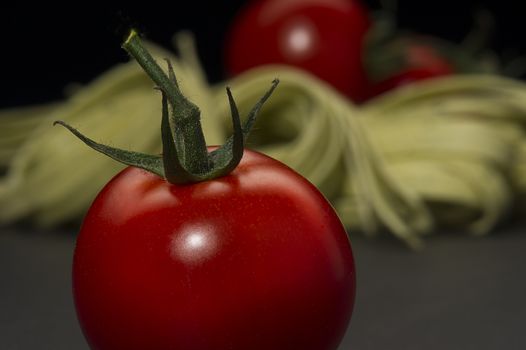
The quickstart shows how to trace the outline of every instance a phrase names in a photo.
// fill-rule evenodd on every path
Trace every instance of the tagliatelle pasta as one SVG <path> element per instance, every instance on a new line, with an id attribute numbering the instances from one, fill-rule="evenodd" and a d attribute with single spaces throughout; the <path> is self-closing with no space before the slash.
<path id="1" fill-rule="evenodd" d="M 476 234 L 488 233 L 526 193 L 526 136 L 526 85 L 519 81 L 492 75 L 458 75 L 416 83 L 381 96 L 361 106 L 354 105 L 327 85 L 307 73 L 283 66 L 264 66 L 224 83 L 209 87 L 197 60 L 191 39 L 186 33 L 178 36 L 180 59 L 154 46 L 150 47 L 158 59 L 169 58 L 175 66 L 179 81 L 186 95 L 201 107 L 203 128 L 209 144 L 221 144 L 229 134 L 231 120 L 225 86 L 230 86 L 243 116 L 275 77 L 282 82 L 263 110 L 248 145 L 284 162 L 308 178 L 330 199 L 346 227 L 372 235 L 385 228 L 415 248 L 421 245 L 421 237 L 441 225 L 454 225 Z M 0 224 L 27 218 L 42 226 L 51 226 L 80 217 L 101 188 L 121 167 L 73 139 L 70 134 L 52 126 L 52 120 L 61 119 L 76 127 L 89 137 L 122 148 L 129 148 L 148 153 L 160 153 L 159 127 L 160 95 L 135 62 L 117 66 L 77 92 L 66 101 L 45 106 L 0 111 L 0 165 L 8 170 L 0 180 Z"/>

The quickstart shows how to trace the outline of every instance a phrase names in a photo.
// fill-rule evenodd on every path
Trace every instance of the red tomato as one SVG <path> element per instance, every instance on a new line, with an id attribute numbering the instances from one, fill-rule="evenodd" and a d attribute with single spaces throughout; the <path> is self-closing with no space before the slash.
<path id="1" fill-rule="evenodd" d="M 386 78 L 370 85 L 369 98 L 373 97 L 397 88 L 414 82 L 452 74 L 456 72 L 453 63 L 448 62 L 448 59 L 429 43 L 425 44 L 426 37 L 420 37 L 417 39 L 425 43 L 409 41 L 394 46 L 396 49 L 394 57 L 392 52 L 388 53 L 394 58 L 390 61 L 398 64 L 394 74 L 388 75 Z M 371 54 L 382 55 L 382 46 Z M 390 48 L 391 52 L 394 49 Z M 429 38 L 428 41 L 432 42 Z"/>
<path id="2" fill-rule="evenodd" d="M 428 77 L 451 74 L 454 72 L 454 68 L 452 64 L 448 62 L 446 58 L 444 57 L 431 46 L 426 46 L 428 45 L 414 43 L 407 48 L 405 53 L 406 63 L 407 67 L 418 69 L 426 70 Z M 426 73 L 420 73 L 421 77 Z"/>
<path id="3" fill-rule="evenodd" d="M 306 70 L 331 84 L 336 88 L 353 99 L 359 101 L 365 97 L 367 82 L 365 71 L 362 62 L 362 49 L 365 34 L 369 28 L 370 22 L 367 13 L 357 0 L 261 0 L 250 3 L 236 18 L 226 41 L 226 67 L 229 74 L 236 75 L 255 66 L 273 63 L 289 64 Z"/>
<path id="4" fill-rule="evenodd" d="M 424 68 L 411 68 L 400 72 L 394 75 L 371 86 L 370 95 L 371 98 L 379 95 L 402 86 L 413 83 L 418 81 L 425 80 L 442 76 L 448 75 L 453 73 L 453 71 L 444 69 L 440 70 Z"/>
<path id="5" fill-rule="evenodd" d="M 92 349 L 107 350 L 132 349 L 237 350 L 335 350 L 341 340 L 351 315 L 355 292 L 355 273 L 351 247 L 346 233 L 333 209 L 316 188 L 285 165 L 259 153 L 246 150 L 240 165 L 229 175 L 212 180 L 189 185 L 173 185 L 153 174 L 136 168 L 128 168 L 119 174 L 101 191 L 87 214 L 78 239 L 74 257 L 73 276 L 74 297 L 80 324 Z"/>

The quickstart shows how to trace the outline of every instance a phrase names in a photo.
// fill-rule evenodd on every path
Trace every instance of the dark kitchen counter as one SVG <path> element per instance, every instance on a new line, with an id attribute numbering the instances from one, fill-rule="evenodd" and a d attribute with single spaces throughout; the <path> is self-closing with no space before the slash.
<path id="1" fill-rule="evenodd" d="M 471 349 L 526 349 L 526 333 L 524 329 L 526 317 L 526 236 L 524 227 L 511 227 L 487 237 L 475 238 L 456 233 L 446 233 L 428 239 L 426 249 L 420 253 L 411 252 L 394 239 L 367 240 L 361 237 L 352 237 L 358 271 L 357 300 L 351 326 L 339 350 L 382 349 L 396 350 Z M 8 350 L 80 350 L 88 348 L 77 325 L 70 292 L 70 267 L 75 235 L 71 232 L 36 232 L 3 229 L 0 233 L 0 331 L 1 348 Z"/>

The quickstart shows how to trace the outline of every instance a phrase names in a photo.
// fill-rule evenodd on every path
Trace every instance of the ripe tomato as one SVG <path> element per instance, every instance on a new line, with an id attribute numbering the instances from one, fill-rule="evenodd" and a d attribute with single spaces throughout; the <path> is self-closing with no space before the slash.
<path id="1" fill-rule="evenodd" d="M 436 47 L 436 39 L 428 38 L 424 36 L 418 36 L 414 38 L 398 38 L 385 46 L 381 45 L 373 48 L 368 54 L 372 61 L 375 56 L 381 58 L 372 63 L 370 67 L 373 71 L 379 68 L 386 70 L 379 81 L 370 84 L 369 99 L 386 92 L 411 83 L 419 81 L 447 75 L 454 74 L 456 70 L 454 63 L 449 60 L 447 56 Z"/>
<path id="2" fill-rule="evenodd" d="M 365 34 L 371 24 L 367 13 L 357 0 L 261 0 L 251 2 L 236 18 L 226 39 L 225 62 L 228 73 L 235 75 L 256 66 L 273 63 L 289 64 L 306 70 L 326 81 L 346 95 L 357 101 L 361 101 L 365 97 L 367 82 L 365 71 L 362 62 L 362 49 Z"/>
<path id="3" fill-rule="evenodd" d="M 415 43 L 408 46 L 405 55 L 407 68 L 420 69 L 427 71 L 427 78 L 434 76 L 438 76 L 451 74 L 455 71 L 452 63 L 448 62 L 446 58 L 430 45 L 428 45 Z M 424 73 L 420 74 L 423 76 Z"/>
<path id="4" fill-rule="evenodd" d="M 443 71 L 433 69 L 423 68 L 411 68 L 402 71 L 394 75 L 371 86 L 370 95 L 371 98 L 379 95 L 402 86 L 413 83 L 419 81 L 443 76 L 448 75 L 453 73 L 453 71 L 444 69 Z"/>
<path id="5" fill-rule="evenodd" d="M 246 150 L 239 166 L 227 176 L 189 185 L 174 185 L 152 173 L 132 167 L 126 169 L 109 182 L 95 200 L 85 219 L 78 239 L 74 257 L 73 276 L 74 299 L 80 323 L 92 349 L 109 350 L 127 349 L 242 350 L 335 350 L 341 340 L 351 315 L 355 290 L 355 273 L 351 247 L 345 231 L 331 206 L 313 185 L 283 164 L 256 152 Z"/>

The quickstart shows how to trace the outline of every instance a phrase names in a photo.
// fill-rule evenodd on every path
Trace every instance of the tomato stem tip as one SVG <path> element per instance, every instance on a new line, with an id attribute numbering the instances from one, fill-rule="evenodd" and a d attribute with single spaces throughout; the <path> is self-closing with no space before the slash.
<path id="1" fill-rule="evenodd" d="M 226 175 L 233 171 L 242 159 L 245 143 L 255 123 L 256 117 L 263 105 L 271 95 L 279 83 L 278 79 L 273 80 L 271 86 L 267 91 L 256 103 L 249 113 L 244 124 L 242 124 L 238 109 L 230 87 L 225 87 L 230 107 L 233 127 L 233 133 L 223 145 L 211 152 L 208 152 L 200 119 L 200 111 L 198 107 L 184 96 L 180 90 L 172 63 L 166 59 L 168 74 L 160 67 L 148 51 L 143 47 L 137 32 L 132 29 L 122 46 L 139 64 L 156 85 L 157 89 L 161 91 L 162 113 L 161 124 L 162 156 L 152 155 L 116 148 L 98 143 L 84 135 L 63 121 L 57 120 L 53 124 L 63 126 L 91 148 L 108 156 L 124 164 L 141 168 L 165 178 L 168 182 L 176 184 L 185 184 L 209 180 Z"/>

